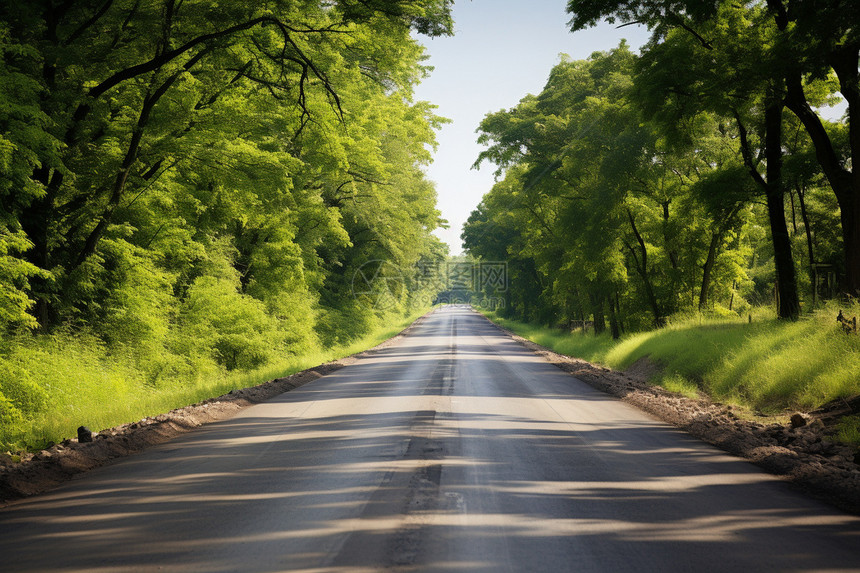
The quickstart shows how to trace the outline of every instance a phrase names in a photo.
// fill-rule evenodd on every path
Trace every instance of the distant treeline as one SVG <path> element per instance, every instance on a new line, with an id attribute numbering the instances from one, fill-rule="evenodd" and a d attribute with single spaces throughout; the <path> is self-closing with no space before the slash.
<path id="1" fill-rule="evenodd" d="M 412 88 L 425 74 L 422 48 L 410 34 L 450 34 L 450 0 L 223 0 L 4 0 L 0 5 L 0 309 L 0 422 L 38 408 L 52 381 L 28 377 L 24 346 L 62 338 L 82 338 L 109 355 L 131 357 L 146 384 L 159 385 L 199 372 L 256 368 L 271 360 L 355 339 L 422 297 L 409 280 L 386 281 L 373 275 L 356 290 L 355 281 L 368 261 L 384 261 L 400 274 L 422 260 L 442 261 L 446 249 L 431 233 L 440 223 L 434 187 L 423 175 L 440 121 L 429 103 L 413 101 Z M 385 290 L 385 305 L 379 305 L 378 290 Z"/>
<path id="2" fill-rule="evenodd" d="M 507 315 L 550 324 L 591 324 L 599 332 L 609 327 L 613 335 L 663 324 L 671 314 L 695 311 L 722 313 L 743 311 L 753 304 L 774 304 L 781 318 L 798 318 L 802 304 L 837 291 L 860 294 L 860 180 L 852 170 L 860 159 L 860 85 L 858 71 L 860 4 L 785 0 L 777 2 L 631 2 L 570 0 L 571 29 L 581 29 L 607 17 L 623 23 L 643 22 L 654 32 L 638 57 L 625 45 L 582 61 L 564 60 L 553 69 L 542 93 L 525 97 L 518 106 L 487 115 L 481 125 L 479 141 L 488 146 L 475 163 L 494 162 L 500 179 L 469 218 L 462 235 L 469 254 L 485 260 L 508 260 Z M 838 101 L 846 111 L 842 121 L 827 121 L 819 110 Z"/>

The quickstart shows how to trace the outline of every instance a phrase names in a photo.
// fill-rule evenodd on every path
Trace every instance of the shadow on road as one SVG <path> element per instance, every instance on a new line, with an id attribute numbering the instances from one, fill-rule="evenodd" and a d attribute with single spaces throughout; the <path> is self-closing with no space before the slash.
<path id="1" fill-rule="evenodd" d="M 637 413 L 537 360 L 518 345 L 509 345 L 486 323 L 464 312 L 436 313 L 422 332 L 409 337 L 409 344 L 391 348 L 277 399 L 140 455 L 87 475 L 53 492 L 0 511 L 0 550 L 4 571 L 146 570 L 191 571 L 505 571 L 794 571 L 857 570 L 860 558 L 860 527 L 857 520 L 799 497 L 780 482 L 665 425 Z M 460 334 L 455 341 L 446 335 L 455 320 Z"/>

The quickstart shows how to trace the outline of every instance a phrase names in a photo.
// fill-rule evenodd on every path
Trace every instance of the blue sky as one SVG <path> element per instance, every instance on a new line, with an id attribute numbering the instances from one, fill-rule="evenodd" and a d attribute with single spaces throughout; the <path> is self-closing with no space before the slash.
<path id="1" fill-rule="evenodd" d="M 452 228 L 436 231 L 436 235 L 449 244 L 451 255 L 462 251 L 460 237 L 463 223 L 493 184 L 493 165 L 487 163 L 477 172 L 471 166 L 483 148 L 476 143 L 478 125 L 487 113 L 513 107 L 528 93 L 538 94 L 542 89 L 551 69 L 559 60 L 559 54 L 564 53 L 575 59 L 586 59 L 592 52 L 612 49 L 624 37 L 635 51 L 648 39 L 647 30 L 632 26 L 619 29 L 606 24 L 573 34 L 567 28 L 566 0 L 457 0 L 454 10 L 456 34 L 452 37 L 419 40 L 426 46 L 434 72 L 416 88 L 416 99 L 430 101 L 438 106 L 437 113 L 452 120 L 437 135 L 439 145 L 434 162 L 427 170 L 428 177 L 436 183 L 439 207 Z"/>

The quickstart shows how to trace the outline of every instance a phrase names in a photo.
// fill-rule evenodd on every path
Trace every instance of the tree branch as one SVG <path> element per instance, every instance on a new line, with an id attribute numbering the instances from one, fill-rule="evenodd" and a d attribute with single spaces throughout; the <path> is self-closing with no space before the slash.
<path id="1" fill-rule="evenodd" d="M 677 25 L 695 37 L 695 38 L 705 49 L 710 50 L 714 49 L 712 44 L 684 22 L 683 17 L 673 13 L 669 13 L 667 19 L 670 21 L 674 20 Z"/>
<path id="2" fill-rule="evenodd" d="M 178 70 L 164 81 L 152 94 L 148 94 L 144 99 L 137 123 L 133 130 L 126 154 L 114 181 L 110 198 L 108 204 L 95 228 L 90 232 L 71 269 L 77 269 L 93 253 L 111 220 L 124 192 L 131 168 L 137 157 L 144 131 L 149 121 L 150 115 L 154 106 L 180 76 L 189 70 L 205 55 L 214 49 L 210 47 L 202 50 L 193 57 Z"/>
<path id="3" fill-rule="evenodd" d="M 62 42 L 62 45 L 66 46 L 72 43 L 80 37 L 83 33 L 97 22 L 110 8 L 114 0 L 107 0 L 91 18 L 86 21 L 80 26 Z"/>
<path id="4" fill-rule="evenodd" d="M 791 72 L 787 78 L 787 93 L 785 101 L 786 105 L 802 122 L 813 143 L 815 149 L 816 157 L 841 204 L 847 199 L 845 187 L 846 182 L 849 186 L 851 174 L 842 165 L 830 138 L 819 117 L 810 106 L 806 98 L 802 84 L 800 72 Z"/>
<path id="5" fill-rule="evenodd" d="M 87 93 L 87 101 L 81 103 L 73 114 L 72 123 L 66 135 L 66 141 L 69 145 L 74 142 L 78 124 L 86 118 L 91 109 L 90 101 L 98 98 L 106 92 L 121 83 L 138 76 L 158 69 L 201 44 L 226 37 L 233 34 L 249 29 L 264 22 L 275 23 L 287 34 L 288 27 L 275 18 L 266 16 L 253 19 L 243 23 L 235 25 L 220 31 L 202 35 L 190 40 L 178 48 L 164 51 L 147 61 L 130 67 L 115 73 L 111 76 L 92 88 Z"/>
<path id="6" fill-rule="evenodd" d="M 753 157 L 751 147 L 748 140 L 748 132 L 737 111 L 733 110 L 734 115 L 738 126 L 741 145 L 741 151 L 744 163 L 754 180 L 762 189 L 766 194 L 768 190 L 767 183 L 757 169 Z"/>

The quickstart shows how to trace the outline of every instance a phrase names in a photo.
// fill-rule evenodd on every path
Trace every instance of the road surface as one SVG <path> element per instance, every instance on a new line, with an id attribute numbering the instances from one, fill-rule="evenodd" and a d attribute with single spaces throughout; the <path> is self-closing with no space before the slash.
<path id="1" fill-rule="evenodd" d="M 141 454 L 87 474 L 52 492 L 0 510 L 0 571 L 100 571 L 315 572 L 408 571 L 490 572 L 633 571 L 860 571 L 860 521 L 808 499 L 749 464 L 722 453 L 590 387 L 535 356 L 468 308 L 450 307 L 433 314 L 397 344 L 305 386 Z"/>

